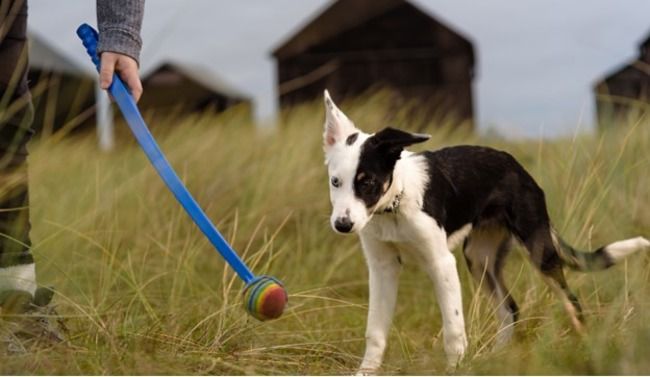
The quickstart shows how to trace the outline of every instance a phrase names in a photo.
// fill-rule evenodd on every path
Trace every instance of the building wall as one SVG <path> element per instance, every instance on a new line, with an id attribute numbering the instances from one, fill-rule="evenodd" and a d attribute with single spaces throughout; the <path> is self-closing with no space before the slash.
<path id="1" fill-rule="evenodd" d="M 143 82 L 144 93 L 139 103 L 140 109 L 144 112 L 151 112 L 161 115 L 169 113 L 180 114 L 207 111 L 222 112 L 232 107 L 242 105 L 252 117 L 252 110 L 250 102 L 236 98 L 232 98 L 209 89 L 190 79 L 178 71 L 167 68 L 163 68 L 149 75 Z"/>
<path id="2" fill-rule="evenodd" d="M 299 55 L 279 60 L 278 67 L 279 94 L 281 108 L 318 98 L 326 87 L 337 98 L 356 96 L 372 88 L 389 87 L 404 101 L 418 101 L 427 116 L 459 122 L 471 122 L 473 115 L 472 90 L 473 68 L 473 50 L 471 44 L 434 21 L 407 3 L 391 11 L 329 39 Z"/>
<path id="3" fill-rule="evenodd" d="M 614 126 L 632 124 L 643 118 L 648 119 L 650 115 L 650 38 L 646 38 L 639 46 L 639 52 L 638 59 L 618 70 L 596 84 L 594 88 L 596 111 L 598 126 L 601 130 Z"/>
<path id="4" fill-rule="evenodd" d="M 94 81 L 87 77 L 57 72 L 52 72 L 31 68 L 27 74 L 35 108 L 33 127 L 41 134 L 46 136 L 64 127 L 71 131 L 85 129 L 94 125 L 95 113 Z"/>
<path id="5" fill-rule="evenodd" d="M 633 123 L 642 118 L 650 116 L 650 70 L 644 71 L 643 61 L 637 61 L 625 67 L 598 84 L 595 88 L 596 108 L 599 129 L 605 129 L 609 127 Z"/>

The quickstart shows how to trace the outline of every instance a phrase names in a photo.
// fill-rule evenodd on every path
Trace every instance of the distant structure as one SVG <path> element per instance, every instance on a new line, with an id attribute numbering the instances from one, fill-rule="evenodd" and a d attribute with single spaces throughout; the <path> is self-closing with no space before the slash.
<path id="1" fill-rule="evenodd" d="M 194 64 L 168 61 L 162 63 L 151 71 L 143 80 L 144 93 L 139 103 L 140 108 L 144 110 L 152 110 L 159 112 L 179 111 L 188 112 L 211 110 L 217 112 L 221 112 L 238 104 L 247 111 L 249 116 L 251 115 L 251 101 L 250 97 L 235 89 L 213 73 L 201 66 Z"/>
<path id="2" fill-rule="evenodd" d="M 90 61 L 80 48 L 78 55 L 59 49 L 40 34 L 30 29 L 29 36 L 29 61 L 30 65 L 28 74 L 35 105 L 35 117 L 34 126 L 42 132 L 48 134 L 64 126 L 71 131 L 96 125 L 99 145 L 103 149 L 111 149 L 114 143 L 113 120 L 113 112 L 108 96 L 98 85 L 98 75 Z M 210 69 L 194 64 L 164 61 L 158 62 L 149 61 L 146 68 L 141 72 L 144 92 L 138 106 L 144 112 L 186 114 L 211 109 L 218 113 L 236 105 L 241 105 L 247 116 L 252 117 L 252 102 L 250 97 L 238 91 L 227 84 Z"/>
<path id="3" fill-rule="evenodd" d="M 618 124 L 624 124 L 638 120 L 642 117 L 650 117 L 650 34 L 639 44 L 639 57 L 610 74 L 596 83 L 594 87 L 598 125 L 601 130 Z"/>
<path id="4" fill-rule="evenodd" d="M 77 125 L 95 117 L 95 73 L 90 63 L 85 66 L 48 43 L 36 33 L 29 33 L 29 65 L 28 78 L 34 99 L 35 111 L 34 127 L 45 128 L 41 131 L 48 133 L 54 131 L 65 124 L 73 124 Z"/>
<path id="5" fill-rule="evenodd" d="M 473 128 L 472 81 L 475 75 L 475 57 L 473 45 L 468 39 L 407 0 L 339 0 L 323 11 L 272 52 L 277 62 L 277 88 L 280 106 L 285 107 L 312 100 L 322 95 L 323 90 L 327 88 L 337 100 L 358 95 L 372 88 L 388 87 L 394 90 L 402 100 L 420 103 L 419 110 L 441 122 L 463 123 Z"/>

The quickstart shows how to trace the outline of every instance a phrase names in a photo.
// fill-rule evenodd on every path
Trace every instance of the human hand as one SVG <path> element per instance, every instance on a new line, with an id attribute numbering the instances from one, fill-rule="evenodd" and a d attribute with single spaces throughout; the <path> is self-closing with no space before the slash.
<path id="1" fill-rule="evenodd" d="M 101 53 L 100 60 L 100 87 L 105 90 L 111 85 L 114 71 L 117 71 L 120 77 L 128 87 L 136 102 L 137 102 L 142 94 L 143 90 L 138 71 L 138 62 L 129 56 L 113 52 L 105 52 Z"/>

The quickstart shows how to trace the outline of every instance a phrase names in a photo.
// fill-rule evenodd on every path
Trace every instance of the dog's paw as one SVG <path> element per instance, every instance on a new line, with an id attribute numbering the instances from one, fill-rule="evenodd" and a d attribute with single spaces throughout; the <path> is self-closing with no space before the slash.
<path id="1" fill-rule="evenodd" d="M 444 346 L 447 359 L 447 364 L 448 368 L 455 369 L 462 360 L 465 354 L 468 344 L 467 339 L 464 333 L 459 336 L 449 339 L 445 339 L 445 343 Z"/>

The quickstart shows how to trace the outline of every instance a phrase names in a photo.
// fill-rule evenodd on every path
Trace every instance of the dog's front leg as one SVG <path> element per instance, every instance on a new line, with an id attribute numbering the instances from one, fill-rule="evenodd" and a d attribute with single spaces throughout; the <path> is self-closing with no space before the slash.
<path id="1" fill-rule="evenodd" d="M 455 367 L 464 355 L 467 345 L 461 293 L 461 288 L 454 255 L 448 250 L 446 235 L 444 231 L 436 226 L 433 233 L 429 228 L 424 239 L 414 245 L 423 261 L 423 265 L 430 278 L 433 282 L 441 313 L 443 325 L 444 347 L 449 366 Z"/>
<path id="2" fill-rule="evenodd" d="M 381 365 L 388 335 L 394 311 L 398 287 L 398 279 L 400 267 L 398 252 L 393 246 L 371 237 L 361 235 L 361 241 L 369 272 L 369 307 L 366 332 L 366 348 L 363 360 L 357 375 L 364 375 L 374 374 Z"/>

